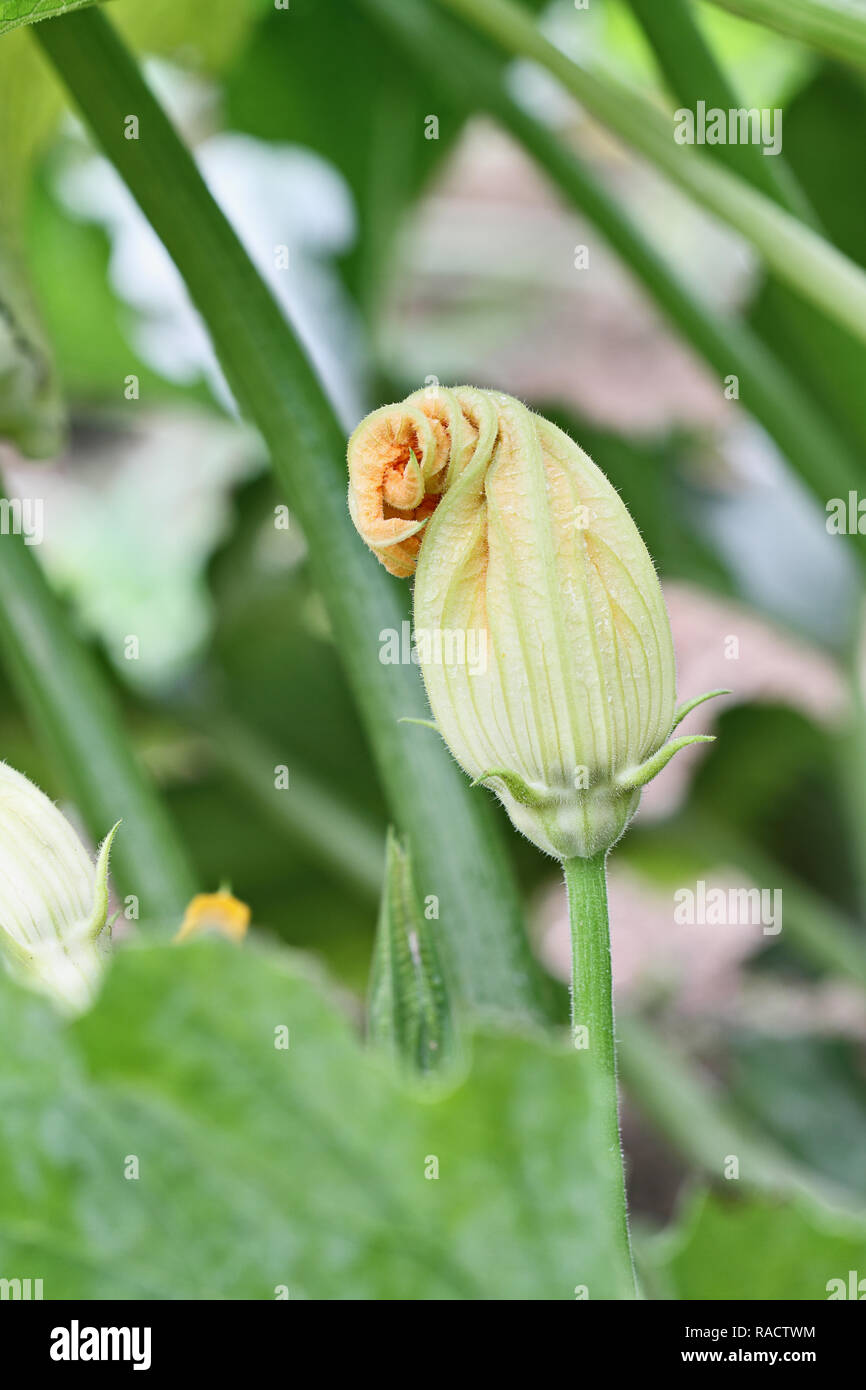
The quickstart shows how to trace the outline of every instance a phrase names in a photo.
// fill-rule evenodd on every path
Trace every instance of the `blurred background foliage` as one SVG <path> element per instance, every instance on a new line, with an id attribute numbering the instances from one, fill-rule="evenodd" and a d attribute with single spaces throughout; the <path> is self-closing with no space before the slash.
<path id="1" fill-rule="evenodd" d="M 612 861 L 611 892 L 618 1005 L 695 1066 L 707 1094 L 799 1174 L 762 1196 L 697 1191 L 695 1171 L 705 1167 L 669 1116 L 678 1096 L 628 1099 L 625 1124 L 646 1287 L 658 1298 L 823 1297 L 825 1279 L 864 1263 L 866 1236 L 818 1207 L 817 1189 L 865 1197 L 866 770 L 859 643 L 862 578 L 845 537 L 828 535 L 824 510 L 767 435 L 669 325 L 599 232 L 504 128 L 439 83 L 422 39 L 414 55 L 385 0 L 292 0 L 289 15 L 263 0 L 114 2 L 109 9 L 316 365 L 343 426 L 433 377 L 510 390 L 573 433 L 621 491 L 661 572 L 671 606 L 683 698 L 714 685 L 733 689 L 718 715 L 692 715 L 689 731 L 716 719 L 719 742 L 667 771 Z M 274 530 L 281 495 L 256 434 L 239 421 L 203 327 L 159 241 L 77 120 L 26 27 L 0 37 L 0 237 L 5 297 L 28 351 L 0 339 L 3 469 L 9 494 L 45 497 L 46 535 L 37 557 L 122 705 L 127 734 L 158 785 L 204 889 L 228 879 L 263 934 L 314 954 L 355 1001 L 367 986 L 388 815 L 298 526 Z M 495 57 L 514 101 L 572 148 L 674 266 L 691 291 L 732 322 L 750 325 L 862 467 L 866 437 L 866 345 L 766 273 L 745 241 L 702 212 L 580 110 L 539 68 Z M 784 107 L 784 159 L 826 238 L 865 266 L 863 161 L 866 114 L 864 75 L 710 6 L 693 6 L 702 34 L 748 106 Z M 671 95 L 632 5 L 598 0 L 578 15 L 569 0 L 531 6 L 552 38 L 589 69 L 614 74 L 657 100 Z M 784 931 L 691 928 L 692 944 L 670 931 L 673 890 L 700 880 L 784 889 Z M 510 836 L 537 953 L 556 977 L 567 976 L 564 895 L 550 864 Z M 70 793 L 8 687 L 0 689 L 1 753 L 66 805 Z M 99 1063 L 87 1086 L 115 1089 L 124 1059 L 108 1062 L 111 1016 L 130 1005 L 123 980 L 112 984 L 108 1014 L 77 1025 L 76 1048 Z M 382 1274 L 374 1252 L 357 1274 L 360 1296 L 452 1297 L 461 1286 Z M 285 1180 L 263 1173 L 252 1230 L 268 1230 Z M 558 1287 L 568 1260 L 549 1249 L 537 1255 L 538 1288 Z M 291 768 L 293 808 L 266 792 L 278 763 Z M 480 1174 L 501 1163 L 495 1135 L 474 1136 Z M 172 1077 L 163 1117 L 189 1105 L 188 1079 Z M 249 1296 L 244 1256 L 216 1296 Z M 324 1259 L 306 1293 L 323 1297 L 341 1267 Z M 251 997 L 270 988 L 258 956 L 246 969 Z M 554 1094 L 535 1138 L 548 1143 L 560 1101 Z M 171 974 L 156 951 L 150 988 L 158 994 Z M 509 1084 L 486 1042 L 491 1087 Z M 532 1281 L 501 1286 L 501 1296 L 533 1297 Z M 125 659 L 126 634 L 140 635 L 140 659 Z M 210 1257 L 227 1269 L 233 1233 Z M 417 7 L 435 22 L 452 23 L 431 2 Z M 454 1234 L 464 1270 L 484 1279 Z M 321 819 L 304 825 L 304 788 Z M 577 246 L 589 247 L 589 270 L 574 267 Z M 138 399 L 123 397 L 131 373 L 139 379 Z"/>

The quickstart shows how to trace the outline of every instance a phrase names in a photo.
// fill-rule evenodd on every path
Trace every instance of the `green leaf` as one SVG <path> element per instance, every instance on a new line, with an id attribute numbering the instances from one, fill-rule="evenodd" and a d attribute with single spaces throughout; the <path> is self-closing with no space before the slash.
<path id="1" fill-rule="evenodd" d="M 830 65 L 797 95 L 785 112 L 785 150 L 788 161 L 813 204 L 819 207 L 828 234 L 847 255 L 862 265 L 866 262 L 862 232 L 866 209 L 866 194 L 862 178 L 862 153 L 866 136 L 866 98 L 860 78 Z M 802 384 L 802 388 L 832 417 L 861 457 L 866 446 L 866 395 L 862 389 L 866 368 L 866 344 L 778 282 L 768 282 L 759 293 L 750 310 L 750 322 L 771 349 Z M 824 501 L 847 494 L 838 490 L 826 492 Z"/>
<path id="2" fill-rule="evenodd" d="M 65 14 L 95 3 L 95 0 L 0 0 L 0 34 L 22 26 Z"/>
<path id="3" fill-rule="evenodd" d="M 826 1300 L 830 1280 L 842 1280 L 847 1287 L 849 1270 L 866 1270 L 866 1221 L 825 1212 L 804 1198 L 785 1203 L 757 1201 L 739 1202 L 732 1195 L 726 1199 L 718 1194 L 695 1201 L 674 1230 L 665 1234 L 648 1263 L 653 1264 L 666 1298 L 696 1300 Z"/>
<path id="4" fill-rule="evenodd" d="M 827 1038 L 807 1035 L 779 1037 L 751 1035 L 734 1039 L 731 1079 L 732 1094 L 738 1105 L 796 1160 L 835 1183 L 866 1198 L 866 1176 L 862 1157 L 866 1147 L 866 1112 L 863 1105 L 862 1062 L 857 1044 L 844 1038 Z"/>
<path id="5" fill-rule="evenodd" d="M 859 1204 L 856 1185 L 841 1180 L 838 1173 L 827 1175 L 824 1168 L 812 1168 L 783 1144 L 768 1121 L 768 1112 L 746 1116 L 710 1083 L 707 1077 L 654 1029 L 636 1016 L 618 1017 L 618 1046 L 621 1077 L 635 1107 L 646 1116 L 670 1145 L 711 1182 L 721 1182 L 730 1155 L 736 1155 L 739 1165 L 739 1181 L 743 1190 L 779 1196 L 805 1195 L 825 1206 L 830 1203 L 855 1209 Z"/>
<path id="6" fill-rule="evenodd" d="M 63 413 L 51 352 L 45 339 L 19 257 L 6 245 L 0 231 L 0 439 L 11 441 L 25 454 L 34 457 L 49 457 L 59 452 L 63 431 Z"/>
<path id="7" fill-rule="evenodd" d="M 594 1156 L 601 1141 L 587 1073 L 573 1050 L 526 1036 L 491 1032 L 475 1037 L 469 1075 L 447 1092 L 410 1092 L 361 1047 L 351 1028 L 300 959 L 213 942 L 184 947 L 131 948 L 117 956 L 95 1009 L 71 1028 L 61 1028 L 37 1001 L 0 979 L 0 1086 L 5 1099 L 0 1149 L 0 1266 L 6 1270 L 39 1268 L 47 1298 L 273 1298 L 279 1285 L 299 1299 L 573 1299 L 576 1284 L 588 1285 L 591 1298 L 617 1297 L 607 1258 L 612 1236 L 602 1209 Z M 274 1046 L 287 1027 L 289 1048 Z"/>
<path id="8" fill-rule="evenodd" d="M 425 75 L 407 64 L 396 45 L 360 14 L 354 0 L 292 0 L 291 13 L 273 11 L 259 26 L 227 78 L 225 100 L 226 118 L 231 128 L 246 131 L 262 139 L 302 144 L 320 153 L 340 170 L 353 194 L 358 218 L 358 238 L 345 264 L 346 278 L 362 309 L 373 315 L 384 293 L 395 241 L 407 209 L 450 150 L 463 125 L 463 116 L 434 98 L 434 86 Z M 425 124 L 431 112 L 438 118 L 437 139 L 425 137 Z"/>
<path id="9" fill-rule="evenodd" d="M 196 64 L 208 70 L 218 67 L 234 55 L 246 29 L 263 7 L 263 0 L 185 0 L 181 5 L 175 0 L 114 0 L 111 6 L 112 17 L 129 38 L 150 53 L 162 53 L 183 59 L 185 47 L 194 51 Z M 0 0 L 0 35 L 18 27 L 54 18 L 60 18 L 77 10 L 101 4 L 103 0 Z"/>

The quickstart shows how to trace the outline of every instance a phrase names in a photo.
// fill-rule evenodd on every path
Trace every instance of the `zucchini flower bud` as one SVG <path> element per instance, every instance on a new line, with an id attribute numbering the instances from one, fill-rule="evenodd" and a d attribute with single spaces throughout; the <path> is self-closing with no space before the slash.
<path id="1" fill-rule="evenodd" d="M 348 450 L 350 511 L 358 531 L 390 572 L 404 578 L 414 572 L 414 639 L 435 724 L 454 756 L 471 778 L 494 789 L 516 827 L 541 849 L 561 859 L 594 856 L 617 841 L 638 805 L 641 787 L 686 743 L 707 740 L 699 735 L 668 740 L 680 719 L 709 694 L 676 709 L 676 672 L 670 624 L 653 563 L 621 497 L 590 458 L 562 430 L 503 393 L 461 387 L 425 389 L 369 415 L 352 434 Z"/>
<path id="2" fill-rule="evenodd" d="M 0 951 L 10 972 L 24 984 L 52 998 L 65 1012 L 76 1013 L 87 1007 L 93 999 L 102 973 L 105 952 L 99 939 L 106 922 L 108 906 L 108 860 L 116 825 L 105 839 L 94 865 L 74 829 L 61 812 L 33 783 L 4 763 L 0 763 Z"/>

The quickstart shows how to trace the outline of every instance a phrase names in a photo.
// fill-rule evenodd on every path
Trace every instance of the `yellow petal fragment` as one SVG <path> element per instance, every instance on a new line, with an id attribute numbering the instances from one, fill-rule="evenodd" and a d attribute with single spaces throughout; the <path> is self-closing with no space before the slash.
<path id="1" fill-rule="evenodd" d="M 183 921 L 174 940 L 181 941 L 197 935 L 216 933 L 238 943 L 245 937 L 250 921 L 250 907 L 226 891 L 209 894 L 198 894 L 191 901 L 186 910 Z"/>

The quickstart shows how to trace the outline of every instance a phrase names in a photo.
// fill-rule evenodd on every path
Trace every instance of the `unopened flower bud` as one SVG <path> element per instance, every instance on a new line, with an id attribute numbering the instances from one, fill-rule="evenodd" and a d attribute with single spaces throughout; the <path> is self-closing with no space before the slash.
<path id="1" fill-rule="evenodd" d="M 349 505 L 357 529 L 390 572 L 403 577 L 415 572 L 414 615 L 417 648 L 436 727 L 471 779 L 492 786 L 514 824 L 540 848 L 560 858 L 594 855 L 615 843 L 637 807 L 641 788 L 681 747 L 704 736 L 668 739 L 676 725 L 705 695 L 677 711 L 675 662 L 669 620 L 652 560 L 620 496 L 595 464 L 562 430 L 505 394 L 464 387 L 420 390 L 401 403 L 378 410 L 361 422 L 349 442 Z M 468 651 L 485 651 L 485 662 L 465 660 Z"/>
<path id="2" fill-rule="evenodd" d="M 23 983 L 51 997 L 64 1011 L 77 1012 L 89 1006 L 98 985 L 104 964 L 104 948 L 100 940 L 108 911 L 108 864 L 110 848 L 117 826 L 107 835 L 94 864 L 71 824 L 51 801 L 33 783 L 4 763 L 0 763 L 0 951 L 10 972 Z"/>

